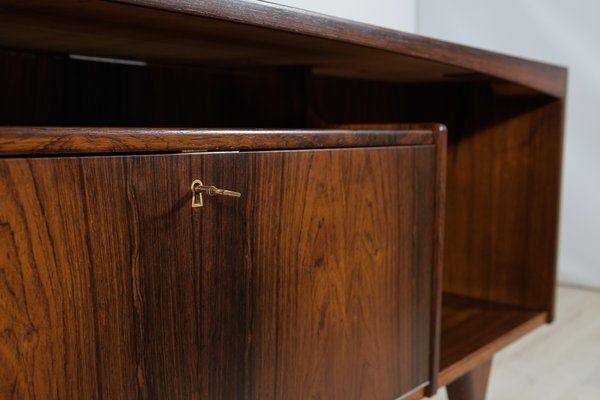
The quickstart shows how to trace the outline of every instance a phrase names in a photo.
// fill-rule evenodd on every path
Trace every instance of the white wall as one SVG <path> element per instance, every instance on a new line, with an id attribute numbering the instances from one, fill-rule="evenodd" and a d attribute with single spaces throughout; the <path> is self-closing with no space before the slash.
<path id="1" fill-rule="evenodd" d="M 414 32 L 416 23 L 415 6 L 416 0 L 304 0 L 273 0 L 273 2 L 299 8 L 348 19 L 409 32 Z"/>
<path id="2" fill-rule="evenodd" d="M 600 25 L 597 20 L 600 13 L 600 1 L 592 0 L 501 0 L 419 0 L 417 29 L 420 34 L 569 66 L 569 80 L 564 161 L 559 260 L 560 278 L 563 282 L 600 287 Z"/>

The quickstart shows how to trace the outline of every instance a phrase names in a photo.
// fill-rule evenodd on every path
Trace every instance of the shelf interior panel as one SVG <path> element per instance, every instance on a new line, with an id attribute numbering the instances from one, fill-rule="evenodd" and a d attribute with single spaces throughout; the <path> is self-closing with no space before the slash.
<path id="1" fill-rule="evenodd" d="M 443 300 L 440 363 L 440 386 L 447 384 L 491 357 L 494 353 L 535 328 L 546 323 L 547 313 L 473 299 L 444 292 Z"/>

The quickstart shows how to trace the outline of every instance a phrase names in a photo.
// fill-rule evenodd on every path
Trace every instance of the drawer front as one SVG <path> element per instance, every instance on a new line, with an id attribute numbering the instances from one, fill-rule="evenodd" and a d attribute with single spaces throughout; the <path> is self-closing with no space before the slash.
<path id="1" fill-rule="evenodd" d="M 393 399 L 428 381 L 435 186 L 435 146 L 416 146 L 320 150 L 107 157 L 0 159 L 0 251 L 2 262 L 0 284 L 0 397 L 32 398 L 323 399 Z M 243 193 L 240 198 L 203 195 L 203 208 L 192 208 L 190 184 L 194 180 Z"/>

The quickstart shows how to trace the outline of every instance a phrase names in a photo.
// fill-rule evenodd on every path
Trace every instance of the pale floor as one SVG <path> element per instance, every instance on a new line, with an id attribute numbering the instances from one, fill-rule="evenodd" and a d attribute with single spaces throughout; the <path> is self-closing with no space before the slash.
<path id="1" fill-rule="evenodd" d="M 486 400 L 600 400 L 600 291 L 588 290 L 563 286 L 558 288 L 557 318 L 553 324 L 539 328 L 498 353 L 494 358 Z M 432 400 L 447 400 L 446 392 L 443 388 Z"/>

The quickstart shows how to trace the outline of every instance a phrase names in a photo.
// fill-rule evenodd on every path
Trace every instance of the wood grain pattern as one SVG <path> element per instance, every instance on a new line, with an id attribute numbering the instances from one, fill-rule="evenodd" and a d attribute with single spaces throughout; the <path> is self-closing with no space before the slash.
<path id="1" fill-rule="evenodd" d="M 391 153 L 374 159 L 348 158 L 346 163 L 352 163 L 352 169 L 324 174 L 316 159 L 306 158 L 302 169 L 293 171 L 301 179 L 308 178 L 323 195 L 307 209 L 288 210 L 282 225 L 299 226 L 301 221 L 311 221 L 309 228 L 300 232 L 292 232 L 290 243 L 306 243 L 305 248 L 312 248 L 311 254 L 300 254 L 301 258 L 288 261 L 290 272 L 280 277 L 280 288 L 291 288 L 280 299 L 279 311 L 286 321 L 281 327 L 280 351 L 290 360 L 299 360 L 290 364 L 282 364 L 278 373 L 278 397 L 309 398 L 393 398 L 426 381 L 428 368 L 422 357 L 428 352 L 430 331 L 427 311 L 430 305 L 428 297 L 417 293 L 429 293 L 433 246 L 432 238 L 434 197 L 430 187 L 435 172 L 434 151 L 423 149 L 401 160 Z M 387 169 L 389 165 L 398 172 L 389 179 L 375 175 L 371 171 Z M 330 205 L 343 196 L 345 205 L 334 211 L 333 219 L 329 217 Z M 409 202 L 405 202 L 408 186 L 425 195 L 418 194 Z M 301 265 L 313 264 L 315 268 L 302 271 Z M 292 198 L 306 194 L 287 191 Z M 388 221 L 404 221 L 392 226 Z M 345 165 L 333 159 L 332 165 Z M 299 376 L 298 371 L 307 371 L 305 376 Z M 370 229 L 377 225 L 386 229 Z M 412 314 L 412 323 L 405 319 Z M 410 181 L 409 185 L 395 183 Z M 401 239 L 413 237 L 411 241 Z"/>
<path id="2" fill-rule="evenodd" d="M 449 400 L 485 400 L 489 375 L 492 363 L 491 359 L 484 362 L 468 373 L 467 374 L 452 382 L 447 387 L 447 391 Z"/>
<path id="3" fill-rule="evenodd" d="M 419 126 L 411 125 L 404 130 L 239 130 L 164 129 L 84 128 L 34 127 L 0 127 L 0 155 L 43 154 L 100 153 L 110 153 L 198 151 L 322 148 L 335 147 L 366 147 L 434 144 L 433 130 L 438 125 L 424 124 Z"/>
<path id="4" fill-rule="evenodd" d="M 217 1 L 124 0 L 118 3 L 99 0 L 47 2 L 36 0 L 14 0 L 3 2 L 0 43 L 5 47 L 160 61 L 173 63 L 221 66 L 307 65 L 316 66 L 315 73 L 368 79 L 418 82 L 427 81 L 461 81 L 477 79 L 507 80 L 559 98 L 565 95 L 566 69 L 405 33 L 338 19 L 287 7 L 258 1 Z"/>
<path id="5" fill-rule="evenodd" d="M 440 368 L 440 347 L 442 328 L 442 317 L 443 263 L 445 235 L 444 227 L 445 217 L 446 168 L 447 164 L 446 158 L 447 150 L 447 128 L 440 124 L 432 124 L 431 127 L 433 131 L 436 148 L 436 185 L 438 189 L 436 193 L 435 210 L 436 220 L 435 235 L 434 266 L 431 277 L 432 293 L 430 316 L 432 331 L 430 346 L 430 383 L 422 390 L 417 390 L 407 399 L 420 398 L 426 395 L 431 397 L 436 393 L 438 386 L 438 379 Z M 353 123 L 347 124 L 329 124 L 324 121 L 318 121 L 313 118 L 313 122 L 317 123 L 321 128 L 362 130 L 367 129 L 388 129 L 393 130 L 403 127 L 407 129 L 421 129 L 430 125 L 417 123 L 409 124 L 380 123 L 362 124 Z"/>
<path id="6" fill-rule="evenodd" d="M 434 268 L 431 275 L 432 289 L 432 299 L 430 313 L 432 331 L 430 349 L 430 371 L 431 381 L 427 388 L 427 396 L 431 396 L 435 394 L 438 387 L 438 380 L 440 368 L 441 335 L 442 329 L 442 310 L 443 276 L 445 232 L 446 182 L 447 154 L 447 127 L 439 125 L 435 136 L 436 150 L 436 186 L 438 190 L 436 194 L 435 213 L 436 227 L 435 234 L 434 257 Z"/>
<path id="7" fill-rule="evenodd" d="M 558 229 L 564 102 L 545 96 L 505 95 L 496 91 L 494 85 L 479 82 L 441 85 L 403 85 L 377 84 L 344 79 L 312 78 L 309 99 L 311 106 L 311 127 L 327 127 L 364 128 L 384 125 L 392 130 L 395 122 L 442 121 L 448 128 L 447 179 L 443 291 L 464 296 L 546 312 L 550 321 L 553 317 Z M 356 97 L 364 100 L 357 104 Z"/>
<path id="8" fill-rule="evenodd" d="M 445 293 L 443 301 L 439 384 L 443 386 L 453 381 L 492 357 L 494 353 L 500 350 L 513 341 L 539 326 L 544 324 L 547 317 L 547 313 L 526 310 L 512 306 L 491 303 Z"/>
<path id="9" fill-rule="evenodd" d="M 566 69 L 559 67 L 518 58 L 411 34 L 330 17 L 304 10 L 294 9 L 285 6 L 254 1 L 226 2 L 211 0 L 200 3 L 190 0 L 179 1 L 173 0 L 116 0 L 120 2 L 152 7 L 169 11 L 174 11 L 275 29 L 279 31 L 291 32 L 388 51 L 436 61 L 489 75 L 524 84 L 558 96 L 564 95 L 566 84 Z M 473 78 L 473 74 L 467 74 L 469 78 Z"/>
<path id="10" fill-rule="evenodd" d="M 430 311 L 431 270 L 433 265 L 436 152 L 433 145 L 426 146 L 361 149 L 111 157 L 29 158 L 0 160 L 0 248 L 3 258 L 0 279 L 0 370 L 2 398 L 201 398 L 291 399 L 320 398 L 393 398 L 429 381 Z M 191 210 L 189 184 L 193 178 L 243 192 L 243 198 L 206 198 L 204 208 Z"/>
<path id="11" fill-rule="evenodd" d="M 473 106 L 472 115 L 466 126 L 451 139 L 448 149 L 448 176 L 444 291 L 490 301 L 546 311 L 551 319 L 553 314 L 556 279 L 556 258 L 562 149 L 563 102 L 551 102 L 540 99 L 501 99 L 490 96 L 489 92 L 478 92 L 468 102 Z"/>
<path id="12" fill-rule="evenodd" d="M 512 306 L 491 303 L 446 293 L 443 297 L 441 336 L 441 348 L 436 389 L 446 385 L 450 399 L 474 398 L 483 400 L 489 369 L 478 370 L 479 366 L 486 365 L 496 353 L 517 339 L 544 324 L 547 318 L 547 313 L 526 310 Z M 402 398 L 402 400 L 416 400 L 431 396 L 432 386 L 420 388 Z M 477 378 L 484 371 L 482 379 Z"/>
<path id="13" fill-rule="evenodd" d="M 0 367 L 0 398 L 282 398 L 293 392 L 299 398 L 392 398 L 402 394 L 415 399 L 453 381 L 455 397 L 471 386 L 472 371 L 505 345 L 553 317 L 566 69 L 256 1 L 95 0 L 65 1 L 11 0 L 0 4 L 0 83 L 4 94 L 0 100 L 0 156 L 118 153 L 127 157 L 0 159 L 0 244 Z M 223 186 L 244 192 L 244 200 L 214 199 L 199 213 L 189 213 L 189 183 L 198 170 Z M 144 67 L 70 60 L 66 54 L 26 54 L 22 49 L 144 60 L 150 63 Z M 243 154 L 136 157 L 130 154 L 185 151 L 241 150 Z M 249 151 L 360 147 L 354 150 L 245 153 Z M 443 126 L 413 122 L 440 121 L 449 127 L 448 158 L 444 158 Z M 146 126 L 142 128 L 46 128 L 50 126 Z M 378 146 L 426 145 L 418 148 L 380 149 Z M 149 129 L 162 126 L 202 127 L 206 129 Z M 441 321 L 439 304 L 442 290 L 445 298 Z M 444 168 L 449 176 L 445 198 Z"/>
<path id="14" fill-rule="evenodd" d="M 250 68 L 218 68 L 207 66 L 157 65 L 152 64 L 144 66 L 74 59 L 67 54 L 38 53 L 4 50 L 0 51 L 0 83 L 3 88 L 3 95 L 0 99 L 0 125 L 9 126 L 29 125 L 44 126 L 108 127 L 235 128 L 300 128 L 304 126 L 306 102 L 305 85 L 306 68 L 301 66 Z"/>

